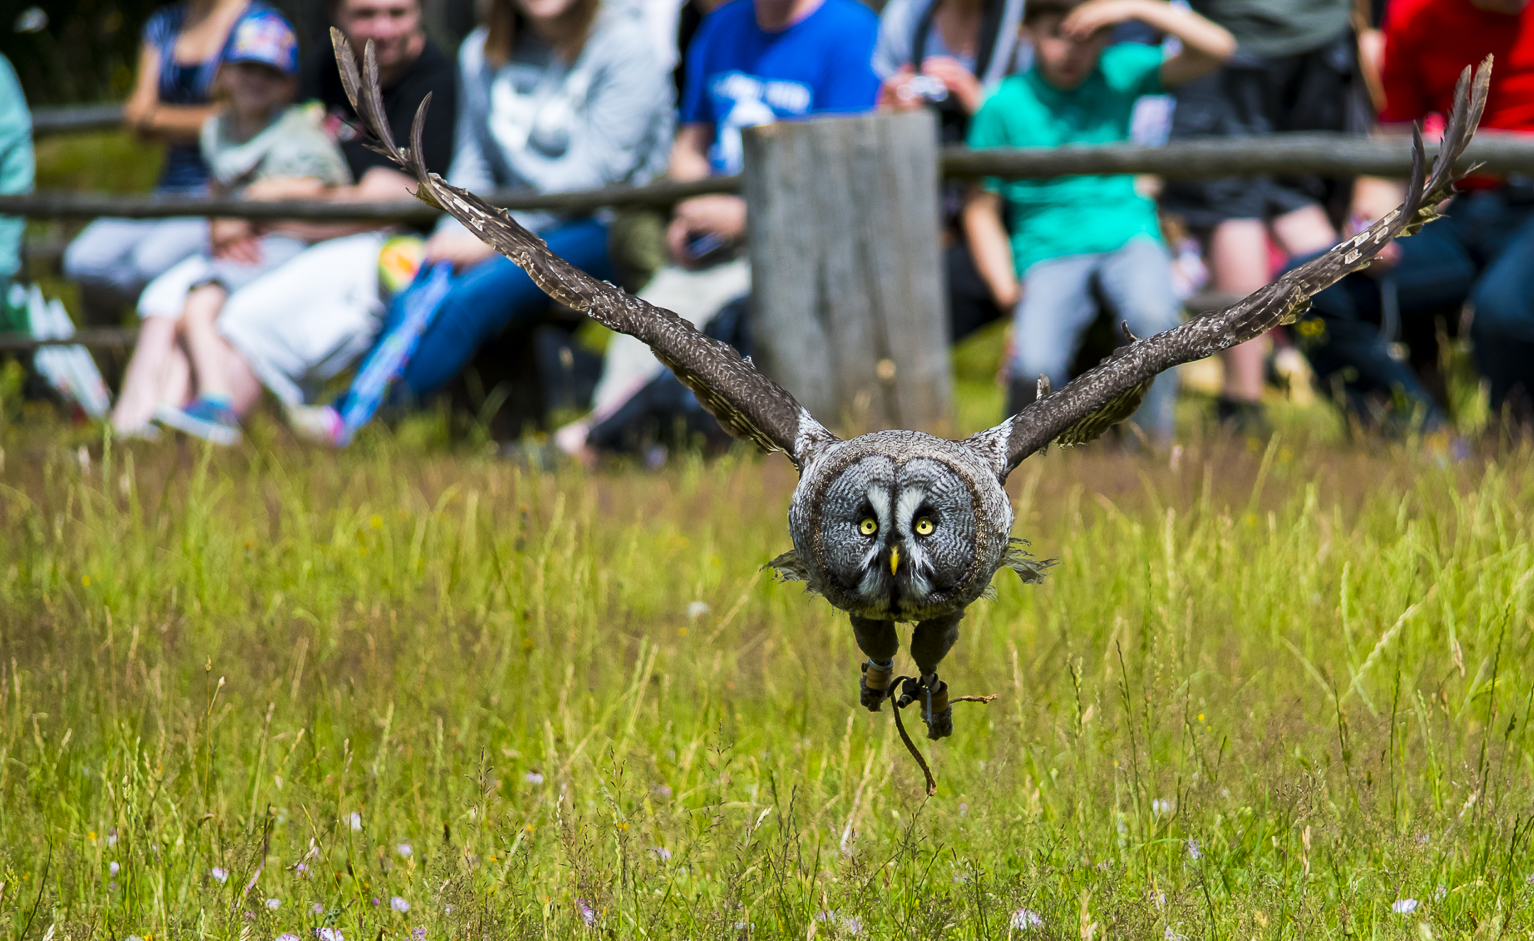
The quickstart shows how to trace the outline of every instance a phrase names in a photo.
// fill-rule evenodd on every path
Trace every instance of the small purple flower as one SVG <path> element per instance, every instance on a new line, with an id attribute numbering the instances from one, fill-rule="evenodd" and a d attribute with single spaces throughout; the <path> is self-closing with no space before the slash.
<path id="1" fill-rule="evenodd" d="M 299 937 L 295 934 L 287 932 L 278 936 L 274 941 L 300 941 Z"/>
<path id="2" fill-rule="evenodd" d="M 371 904 L 376 907 L 381 904 L 381 899 L 378 897 L 373 897 L 371 900 Z"/>
<path id="3" fill-rule="evenodd" d="M 306 863 L 301 862 L 295 865 L 295 871 L 302 875 L 306 875 L 309 868 Z"/>
<path id="4" fill-rule="evenodd" d="M 1392 903 L 1392 911 L 1397 914 L 1405 915 L 1414 913 L 1418 907 L 1419 901 L 1413 898 L 1406 898 L 1404 899 L 1399 899 Z"/>
<path id="5" fill-rule="evenodd" d="M 410 904 L 403 897 L 395 896 L 390 899 L 391 908 L 395 911 L 402 914 L 407 913 L 410 909 Z"/>
<path id="6" fill-rule="evenodd" d="M 245 920 L 249 921 L 253 921 L 256 917 L 254 912 L 249 910 L 245 910 L 241 913 Z"/>
<path id="7" fill-rule="evenodd" d="M 221 867 L 214 867 L 210 870 L 210 874 L 214 880 L 220 883 L 226 883 L 229 875 L 227 870 Z"/>
<path id="8" fill-rule="evenodd" d="M 536 786 L 541 785 L 544 781 L 544 776 L 540 773 L 536 771 L 529 771 L 525 776 L 525 780 L 528 784 Z"/>
<path id="9" fill-rule="evenodd" d="M 1042 927 L 1044 921 L 1037 913 L 1027 908 L 1020 908 L 1012 913 L 1010 924 L 1013 930 L 1024 931 Z"/>
<path id="10" fill-rule="evenodd" d="M 423 927 L 417 927 L 411 931 L 411 935 L 412 941 L 425 941 L 426 935 L 426 929 Z"/>
<path id="11" fill-rule="evenodd" d="M 351 829 L 354 831 L 360 831 L 362 828 L 362 822 L 360 814 L 354 811 L 347 818 Z"/>
<path id="12" fill-rule="evenodd" d="M 328 927 L 320 927 L 315 930 L 315 934 L 318 941 L 344 941 L 343 935 L 339 929 Z"/>
<path id="13" fill-rule="evenodd" d="M 657 846 L 651 850 L 657 857 L 662 862 L 668 861 L 672 858 L 672 854 L 670 850 L 661 846 Z"/>
<path id="14" fill-rule="evenodd" d="M 407 842 L 401 842 L 396 847 L 396 852 L 403 858 L 407 858 L 411 857 L 413 850 L 412 846 Z"/>
<path id="15" fill-rule="evenodd" d="M 961 817 L 967 816 L 969 808 L 967 803 L 959 803 L 959 813 Z"/>
<path id="16" fill-rule="evenodd" d="M 848 916 L 841 919 L 842 928 L 850 934 L 855 936 L 861 934 L 863 927 L 861 922 L 857 917 Z"/>
<path id="17" fill-rule="evenodd" d="M 652 789 L 652 794 L 656 797 L 662 799 L 669 799 L 673 794 L 672 789 L 667 785 L 662 783 L 655 785 Z"/>
<path id="18" fill-rule="evenodd" d="M 323 906 L 319 903 L 314 903 L 311 907 L 311 913 L 316 915 L 323 914 L 325 910 Z"/>
<path id="19" fill-rule="evenodd" d="M 120 869 L 119 863 L 114 861 L 109 863 L 109 874 L 115 877 L 118 873 Z"/>
<path id="20" fill-rule="evenodd" d="M 116 828 L 112 828 L 108 833 L 107 842 L 106 840 L 108 846 L 115 846 L 117 842 L 118 837 Z"/>
<path id="21" fill-rule="evenodd" d="M 274 911 L 278 909 L 282 904 L 279 899 L 272 898 L 266 900 L 265 904 L 268 909 Z"/>
<path id="22" fill-rule="evenodd" d="M 585 900 L 577 898 L 576 903 L 577 909 L 582 920 L 587 927 L 592 928 L 596 927 L 598 920 L 598 916 L 596 912 Z"/>
<path id="23" fill-rule="evenodd" d="M 1186 850 L 1191 859 L 1196 861 L 1202 858 L 1201 846 L 1198 840 L 1190 838 L 1186 842 Z"/>

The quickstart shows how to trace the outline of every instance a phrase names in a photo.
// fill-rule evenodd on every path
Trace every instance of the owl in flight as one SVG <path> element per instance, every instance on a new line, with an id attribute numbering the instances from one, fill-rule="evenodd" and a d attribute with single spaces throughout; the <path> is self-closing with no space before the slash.
<path id="1" fill-rule="evenodd" d="M 849 615 L 857 643 L 867 657 L 860 682 L 860 703 L 874 712 L 891 694 L 897 622 L 916 622 L 909 647 L 920 677 L 906 682 L 901 701 L 920 701 L 930 739 L 952 734 L 948 690 L 935 671 L 958 637 L 959 624 L 968 606 L 987 593 L 996 572 L 1011 568 L 1026 582 L 1041 581 L 1043 569 L 1010 534 L 1015 519 L 1004 481 L 1023 460 L 1054 443 L 1067 446 L 1088 442 L 1133 413 L 1159 372 L 1220 352 L 1301 317 L 1313 295 L 1368 263 L 1396 236 L 1409 235 L 1436 217 L 1435 207 L 1453 193 L 1453 165 L 1467 146 L 1482 113 L 1489 85 L 1490 61 L 1461 75 L 1439 155 L 1429 174 L 1419 131 L 1405 203 L 1366 230 L 1230 306 L 1152 337 L 1135 339 L 1057 391 L 1041 379 L 1038 399 L 1001 424 L 957 442 L 906 430 L 879 431 L 842 441 L 727 343 L 706 337 L 682 318 L 590 276 L 558 257 L 502 210 L 428 172 L 420 157 L 423 120 L 430 98 L 420 105 L 409 149 L 401 149 L 392 138 L 382 105 L 371 43 L 361 71 L 344 36 L 331 30 L 344 86 L 353 105 L 379 139 L 374 146 L 420 180 L 418 197 L 441 208 L 527 272 L 550 297 L 648 345 L 728 431 L 769 451 L 782 450 L 801 473 L 787 514 L 793 549 L 769 563 L 785 578 L 799 580 Z"/>

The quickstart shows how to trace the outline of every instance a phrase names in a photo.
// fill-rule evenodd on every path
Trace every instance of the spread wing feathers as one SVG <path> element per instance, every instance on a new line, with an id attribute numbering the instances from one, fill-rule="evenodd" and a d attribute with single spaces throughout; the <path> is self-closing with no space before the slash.
<path id="1" fill-rule="evenodd" d="M 1131 414 L 1156 376 L 1167 369 L 1208 356 L 1258 336 L 1277 325 L 1294 323 L 1309 306 L 1310 297 L 1366 264 L 1396 237 L 1412 234 L 1437 216 L 1436 205 L 1453 193 L 1454 165 L 1471 139 L 1485 105 L 1491 69 L 1491 57 L 1486 58 L 1472 80 L 1470 67 L 1461 74 L 1455 95 L 1455 102 L 1432 173 L 1428 176 L 1420 130 L 1414 136 L 1413 166 L 1405 202 L 1370 228 L 1272 282 L 1231 307 L 1192 320 L 1164 333 L 1120 347 L 1108 358 L 1061 389 L 1040 398 L 1001 425 L 973 436 L 968 443 L 989 456 L 1003 478 L 1027 457 L 1057 440 L 1062 445 L 1091 441 L 1112 424 Z"/>
<path id="2" fill-rule="evenodd" d="M 605 326 L 645 341 L 731 435 L 750 440 L 766 451 L 783 450 L 800 467 L 818 449 L 837 440 L 785 390 L 760 372 L 728 344 L 709 338 L 675 313 L 651 305 L 610 284 L 589 276 L 550 251 L 543 240 L 528 232 L 503 211 L 428 171 L 421 156 L 424 117 L 431 100 L 428 94 L 415 117 L 409 149 L 402 149 L 394 142 L 382 102 L 375 55 L 371 42 L 365 47 L 362 74 L 346 38 L 333 28 L 332 35 L 344 88 L 355 109 L 378 139 L 371 145 L 420 181 L 417 197 L 450 213 L 479 238 L 522 268 L 552 299 L 584 313 Z"/>

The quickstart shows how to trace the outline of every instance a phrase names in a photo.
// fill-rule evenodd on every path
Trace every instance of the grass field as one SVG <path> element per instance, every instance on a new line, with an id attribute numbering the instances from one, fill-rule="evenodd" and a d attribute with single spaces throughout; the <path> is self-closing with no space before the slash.
<path id="1" fill-rule="evenodd" d="M 1059 563 L 1038 588 L 998 577 L 999 599 L 975 606 L 944 674 L 958 694 L 998 694 L 994 703 L 956 705 L 954 737 L 923 746 L 940 785 L 930 800 L 889 716 L 856 708 L 858 654 L 844 617 L 757 568 L 788 545 L 783 517 L 794 476 L 782 457 L 676 461 L 664 472 L 536 473 L 436 440 L 428 423 L 372 434 L 341 456 L 299 448 L 265 420 L 242 449 L 213 453 L 183 444 L 107 445 L 91 433 L 23 422 L 0 432 L 0 932 L 23 938 L 485 938 L 1528 937 L 1534 930 L 1534 768 L 1527 736 L 1533 692 L 1534 471 L 1528 450 L 1505 447 L 1447 467 L 1411 447 L 1352 447 L 1286 433 L 1264 448 L 1193 434 L 1175 459 L 1092 447 L 1029 460 L 1012 479 L 1021 535 Z"/>

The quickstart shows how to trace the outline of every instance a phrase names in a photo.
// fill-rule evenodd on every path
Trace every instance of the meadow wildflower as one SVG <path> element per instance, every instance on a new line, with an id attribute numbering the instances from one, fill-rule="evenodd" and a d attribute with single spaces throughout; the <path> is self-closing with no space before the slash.
<path id="1" fill-rule="evenodd" d="M 396 912 L 404 914 L 410 910 L 410 904 L 404 898 L 397 896 L 393 896 L 390 900 L 391 908 Z"/>
<path id="2" fill-rule="evenodd" d="M 668 861 L 672 858 L 672 854 L 670 850 L 662 846 L 655 846 L 652 850 L 659 860 L 663 862 Z"/>
<path id="3" fill-rule="evenodd" d="M 1418 900 L 1411 898 L 1399 899 L 1392 903 L 1392 911 L 1397 914 L 1410 914 L 1415 912 L 1419 904 Z"/>
<path id="4" fill-rule="evenodd" d="M 412 941 L 425 941 L 426 935 L 426 929 L 423 927 L 417 927 L 411 931 L 411 935 Z"/>
<path id="5" fill-rule="evenodd" d="M 352 831 L 360 831 L 362 828 L 362 821 L 359 813 L 354 811 L 355 812 L 350 813 L 348 818 Z"/>
<path id="6" fill-rule="evenodd" d="M 120 864 L 114 861 L 109 863 L 109 874 L 115 877 L 120 870 Z"/>
<path id="7" fill-rule="evenodd" d="M 315 929 L 315 935 L 318 941 L 345 941 L 340 930 L 335 928 L 326 926 Z"/>
<path id="8" fill-rule="evenodd" d="M 311 907 L 311 913 L 317 915 L 324 913 L 324 907 L 319 903 L 314 903 Z"/>
<path id="9" fill-rule="evenodd" d="M 598 922 L 598 916 L 595 910 L 587 903 L 582 899 L 576 898 L 576 904 L 577 910 L 582 920 L 586 926 L 594 928 Z"/>
<path id="10" fill-rule="evenodd" d="M 270 898 L 266 900 L 265 904 L 268 909 L 274 911 L 281 907 L 281 900 L 274 898 Z"/>
<path id="11" fill-rule="evenodd" d="M 530 771 L 524 776 L 527 783 L 535 786 L 540 785 L 544 782 L 544 776 L 540 773 L 536 771 Z"/>
<path id="12" fill-rule="evenodd" d="M 210 873 L 213 879 L 222 884 L 227 882 L 228 878 L 228 871 L 224 868 L 215 866 L 211 868 Z"/>
<path id="13" fill-rule="evenodd" d="M 710 609 L 709 605 L 702 601 L 694 601 L 688 605 L 687 611 L 687 615 L 690 620 L 694 620 L 709 613 Z"/>
<path id="14" fill-rule="evenodd" d="M 656 797 L 662 799 L 669 799 L 673 793 L 671 788 L 665 784 L 661 783 L 656 785 L 652 789 L 652 794 Z"/>
<path id="15" fill-rule="evenodd" d="M 290 932 L 285 932 L 285 933 L 278 935 L 275 941 L 301 941 L 297 935 Z"/>
<path id="16" fill-rule="evenodd" d="M 1020 908 L 1012 913 L 1010 923 L 1012 930 L 1024 931 L 1042 927 L 1044 921 L 1037 913 L 1027 908 Z"/>
<path id="17" fill-rule="evenodd" d="M 1186 841 L 1186 849 L 1189 856 L 1192 860 L 1196 861 L 1202 858 L 1202 853 L 1200 844 L 1198 840 L 1191 838 Z"/>
<path id="18" fill-rule="evenodd" d="M 412 855 L 413 851 L 412 845 L 406 842 L 402 842 L 397 845 L 396 851 L 400 857 L 408 858 Z"/>

